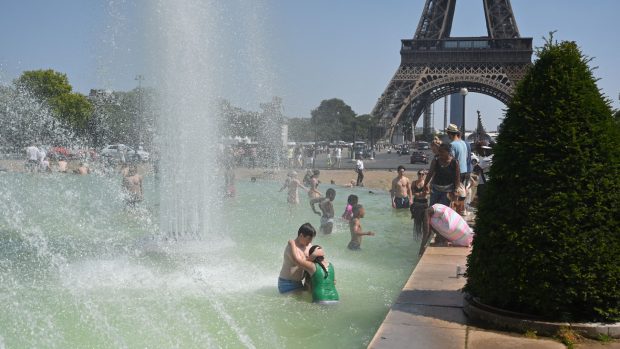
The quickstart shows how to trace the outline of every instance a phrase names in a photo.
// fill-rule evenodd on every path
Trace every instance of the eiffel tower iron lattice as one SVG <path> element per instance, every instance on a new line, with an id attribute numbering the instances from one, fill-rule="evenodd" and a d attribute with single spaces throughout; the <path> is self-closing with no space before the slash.
<path id="1" fill-rule="evenodd" d="M 431 132 L 429 106 L 440 98 L 459 92 L 460 88 L 467 88 L 469 92 L 476 92 L 490 96 L 506 104 L 510 101 L 516 85 L 524 76 L 531 63 L 532 49 L 532 38 L 521 38 L 509 0 L 482 0 L 484 9 L 487 29 L 487 37 L 450 37 L 456 0 L 426 0 L 425 5 L 414 38 L 401 40 L 401 62 L 399 67 L 372 111 L 372 115 L 379 116 L 386 122 L 389 136 L 400 122 L 411 121 L 414 125 L 424 112 L 423 133 L 428 138 Z"/>

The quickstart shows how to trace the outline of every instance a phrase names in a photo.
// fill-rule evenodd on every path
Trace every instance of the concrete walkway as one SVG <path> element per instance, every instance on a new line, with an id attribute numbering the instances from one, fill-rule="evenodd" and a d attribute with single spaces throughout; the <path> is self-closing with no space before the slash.
<path id="1" fill-rule="evenodd" d="M 548 339 L 530 339 L 521 335 L 480 329 L 470 325 L 463 311 L 463 296 L 460 291 L 467 279 L 456 275 L 457 266 L 461 265 L 464 271 L 470 249 L 455 247 L 429 247 L 416 267 L 370 344 L 367 348 L 396 349 L 408 348 L 413 349 L 517 349 L 521 348 L 536 349 L 566 349 L 562 343 Z M 611 347 L 606 345 L 606 349 L 615 347 L 614 342 Z"/>

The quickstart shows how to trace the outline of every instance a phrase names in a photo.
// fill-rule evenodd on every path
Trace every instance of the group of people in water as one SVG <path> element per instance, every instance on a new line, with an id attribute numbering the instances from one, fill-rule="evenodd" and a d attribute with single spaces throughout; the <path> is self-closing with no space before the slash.
<path id="1" fill-rule="evenodd" d="M 58 155 L 54 157 L 56 162 L 53 166 L 50 163 L 50 158 L 43 147 L 33 144 L 26 148 L 26 157 L 25 168 L 26 172 L 47 172 L 70 173 L 81 175 L 87 175 L 91 173 L 91 170 L 85 161 L 80 161 L 77 167 L 70 169 L 67 157 L 63 155 Z M 133 207 L 143 200 L 143 188 L 142 184 L 143 178 L 139 172 L 137 163 L 121 162 L 119 173 L 123 176 L 121 185 L 125 201 L 129 207 Z"/>
<path id="2" fill-rule="evenodd" d="M 335 286 L 335 277 L 334 266 L 326 258 L 324 249 L 320 246 L 311 244 L 316 234 L 316 230 L 311 223 L 305 223 L 299 228 L 297 238 L 289 241 L 284 251 L 283 262 L 278 281 L 278 289 L 280 293 L 286 293 L 304 290 L 311 290 L 313 302 L 324 304 L 338 303 L 339 296 Z M 285 181 L 280 190 L 288 189 L 287 202 L 291 205 L 299 204 L 298 188 L 300 188 L 308 192 L 309 201 L 312 211 L 321 217 L 319 231 L 324 234 L 331 234 L 334 228 L 335 212 L 333 202 L 336 196 L 336 190 L 332 188 L 327 188 L 324 198 L 318 189 L 320 170 L 309 171 L 304 181 L 306 185 L 299 180 L 295 171 L 289 172 Z M 347 204 L 341 218 L 348 222 L 351 239 L 346 248 L 352 250 L 361 250 L 362 236 L 371 236 L 376 235 L 371 231 L 363 231 L 360 220 L 365 217 L 365 209 L 360 203 L 357 195 L 351 194 L 347 199 Z"/>

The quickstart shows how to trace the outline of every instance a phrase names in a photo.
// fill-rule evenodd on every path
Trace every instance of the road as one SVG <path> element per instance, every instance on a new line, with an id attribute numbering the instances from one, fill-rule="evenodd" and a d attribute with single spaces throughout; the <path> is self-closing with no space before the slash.
<path id="1" fill-rule="evenodd" d="M 432 158 L 432 153 L 429 149 L 422 152 L 426 153 L 429 159 L 429 164 L 415 163 L 417 164 L 410 164 L 409 162 L 410 155 L 398 155 L 393 151 L 390 155 L 386 151 L 376 152 L 374 160 L 364 159 L 365 168 L 369 170 L 378 169 L 384 170 L 389 169 L 396 169 L 399 165 L 403 165 L 407 171 L 417 171 L 421 169 L 428 169 L 430 165 L 430 161 Z M 327 154 L 320 154 L 315 162 L 315 166 L 320 169 L 327 169 Z M 345 169 L 353 169 L 355 166 L 355 161 L 347 157 L 343 157 L 341 167 Z M 349 154 L 345 151 L 343 151 L 343 156 Z"/>

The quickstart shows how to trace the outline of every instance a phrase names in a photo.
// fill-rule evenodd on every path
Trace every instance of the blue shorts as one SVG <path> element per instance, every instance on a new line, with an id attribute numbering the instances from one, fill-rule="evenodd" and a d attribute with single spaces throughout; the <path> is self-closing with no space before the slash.
<path id="1" fill-rule="evenodd" d="M 348 249 L 353 250 L 360 250 L 361 248 L 360 244 L 356 243 L 358 242 L 350 241 L 347 247 Z"/>
<path id="2" fill-rule="evenodd" d="M 292 291 L 299 290 L 303 289 L 304 287 L 301 281 L 296 281 L 284 279 L 279 277 L 278 280 L 278 289 L 280 293 L 287 293 Z"/>

